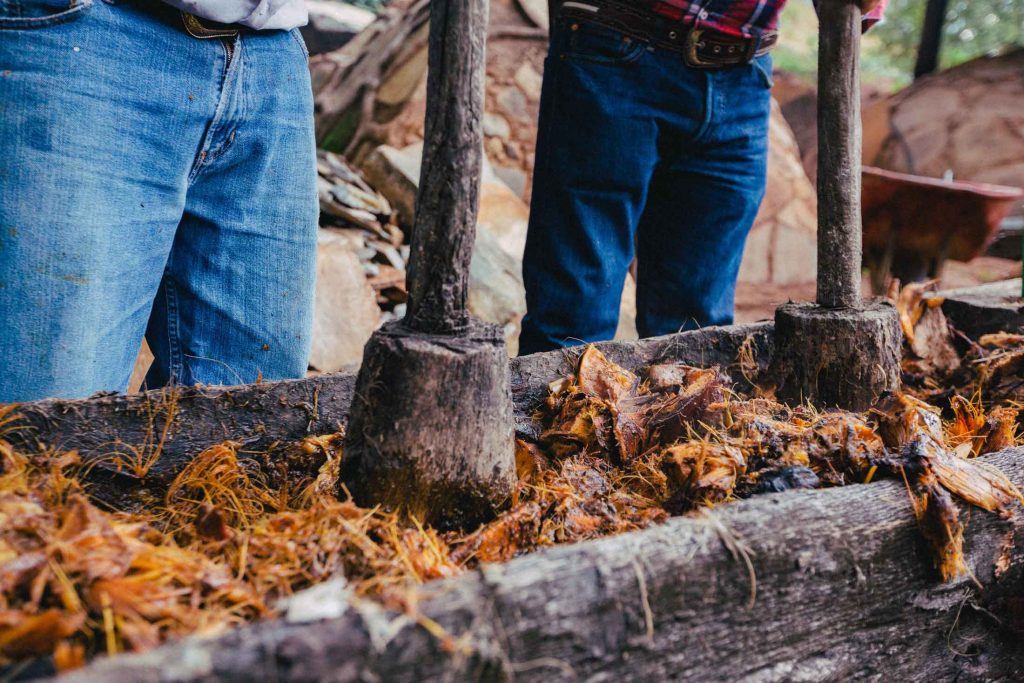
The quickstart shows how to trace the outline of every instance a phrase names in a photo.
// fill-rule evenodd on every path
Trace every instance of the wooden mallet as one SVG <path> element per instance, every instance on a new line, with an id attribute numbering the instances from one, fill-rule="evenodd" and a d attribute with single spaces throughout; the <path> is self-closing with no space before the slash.
<path id="1" fill-rule="evenodd" d="M 779 398 L 789 402 L 809 401 L 822 408 L 837 407 L 857 411 L 866 410 L 882 391 L 900 388 L 900 356 L 902 339 L 897 312 L 891 304 L 883 301 L 864 301 L 861 291 L 862 233 L 861 214 L 861 151 L 862 137 L 859 57 L 863 15 L 854 0 L 822 0 L 818 7 L 820 27 L 818 70 L 818 223 L 817 304 L 788 304 L 777 308 L 775 319 L 776 348 L 774 364 Z"/>
<path id="2" fill-rule="evenodd" d="M 468 528 L 488 519 L 510 495 L 516 481 L 509 365 L 502 329 L 471 319 L 467 310 L 469 270 L 474 242 L 482 161 L 482 134 L 487 0 L 432 0 L 430 11 L 428 80 L 422 169 L 417 197 L 408 276 L 409 300 L 406 318 L 376 331 L 365 348 L 350 416 L 340 478 L 359 505 L 384 505 L 441 528 Z"/>

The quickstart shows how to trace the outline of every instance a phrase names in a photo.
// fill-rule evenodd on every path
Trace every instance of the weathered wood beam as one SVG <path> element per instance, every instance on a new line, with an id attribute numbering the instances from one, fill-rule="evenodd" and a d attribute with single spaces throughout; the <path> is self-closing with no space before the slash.
<path id="1" fill-rule="evenodd" d="M 248 450 L 258 451 L 278 442 L 295 442 L 307 436 L 333 433 L 346 425 L 355 385 L 355 374 L 333 374 L 306 379 L 231 387 L 185 388 L 152 391 L 136 395 L 114 395 L 81 400 L 47 400 L 22 404 L 18 410 L 25 418 L 21 429 L 4 436 L 29 452 L 41 445 L 65 449 L 77 449 L 87 461 L 116 453 L 126 454 L 148 442 L 154 449 L 167 425 L 161 456 L 149 472 L 152 485 L 169 481 L 200 451 L 229 439 L 245 442 Z M 605 342 L 598 346 L 613 360 L 630 369 L 638 369 L 657 360 L 676 360 L 695 365 L 732 365 L 740 346 L 750 336 L 758 363 L 766 366 L 771 356 L 771 323 L 758 323 L 693 331 L 635 342 Z M 510 366 L 517 430 L 532 434 L 531 414 L 546 394 L 548 383 L 570 373 L 572 353 L 558 351 L 511 359 Z M 742 374 L 735 372 L 733 377 L 742 383 Z"/>
<path id="2" fill-rule="evenodd" d="M 333 433 L 346 424 L 355 381 L 355 374 L 334 374 L 299 380 L 231 387 L 177 388 L 172 423 L 163 444 L 163 453 L 151 472 L 156 479 L 173 477 L 197 452 L 228 439 L 244 440 L 254 450 L 265 449 L 275 442 L 299 441 L 306 436 Z M 40 443 L 50 447 L 78 449 L 86 459 L 113 453 L 124 453 L 158 437 L 166 422 L 170 391 L 159 390 L 136 395 L 106 396 L 83 400 L 47 400 L 23 404 L 19 409 L 25 418 L 24 428 L 5 437 L 31 451 Z M 635 342 L 609 342 L 598 344 L 604 354 L 627 369 L 636 370 L 657 360 L 677 360 L 695 365 L 734 364 L 739 347 L 749 335 L 761 368 L 770 362 L 774 350 L 773 326 L 770 322 L 693 331 Z M 953 324 L 972 337 L 999 330 L 1017 331 L 1024 328 L 1024 306 L 1019 297 L 1019 279 L 940 293 L 947 299 L 942 308 Z M 570 353 L 557 351 L 510 360 L 517 429 L 530 435 L 533 425 L 528 417 L 546 394 L 548 383 L 571 372 Z M 733 378 L 742 382 L 742 374 L 733 371 Z"/>
<path id="3" fill-rule="evenodd" d="M 1011 629 L 1021 624 L 1019 607 L 1024 566 L 1020 518 L 1010 521 L 976 510 L 966 514 L 966 558 L 973 576 L 941 584 L 917 527 L 904 483 L 889 481 L 841 488 L 766 495 L 716 508 L 705 516 L 674 519 L 659 527 L 577 545 L 554 548 L 423 587 L 417 609 L 457 639 L 454 653 L 406 617 L 339 594 L 349 607 L 339 618 L 311 623 L 267 622 L 207 640 L 187 640 L 146 654 L 104 660 L 62 679 L 70 683 L 107 683 L 155 681 L 421 681 L 425 680 L 528 681 L 599 680 L 783 681 L 886 680 L 928 681 L 1019 680 L 1024 676 L 1024 642 Z M 1024 448 L 982 458 L 1024 487 Z"/>
<path id="4" fill-rule="evenodd" d="M 943 311 L 956 328 L 973 338 L 998 331 L 1019 332 L 1024 329 L 1024 301 L 1021 297 L 1021 279 L 1017 278 L 968 288 L 944 291 L 938 294 L 944 298 Z"/>

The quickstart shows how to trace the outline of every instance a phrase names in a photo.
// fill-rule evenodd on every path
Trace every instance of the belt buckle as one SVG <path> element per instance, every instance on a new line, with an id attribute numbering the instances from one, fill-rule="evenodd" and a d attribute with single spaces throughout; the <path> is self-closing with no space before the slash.
<path id="1" fill-rule="evenodd" d="M 225 27 L 221 28 L 208 26 L 201 21 L 195 16 L 182 10 L 181 15 L 186 32 L 191 36 L 198 39 L 231 38 L 237 36 L 239 32 L 237 28 Z"/>
<path id="2" fill-rule="evenodd" d="M 694 26 L 687 34 L 684 45 L 685 45 L 684 58 L 686 64 L 692 67 L 699 68 L 712 68 L 718 65 L 714 63 L 703 60 L 698 54 L 697 49 L 702 46 L 701 37 L 705 30 Z"/>

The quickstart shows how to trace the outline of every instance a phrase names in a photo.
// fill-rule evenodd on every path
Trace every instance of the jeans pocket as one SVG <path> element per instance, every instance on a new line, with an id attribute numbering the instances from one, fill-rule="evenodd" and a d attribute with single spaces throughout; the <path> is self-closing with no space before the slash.
<path id="1" fill-rule="evenodd" d="M 308 48 L 300 31 L 298 28 L 294 28 L 290 31 L 294 39 L 299 46 L 306 60 L 308 60 L 310 56 L 308 50 Z"/>
<path id="2" fill-rule="evenodd" d="M 773 75 L 772 58 L 770 54 L 766 54 L 755 58 L 751 63 L 754 70 L 756 72 L 762 86 L 767 89 L 773 88 Z"/>
<path id="3" fill-rule="evenodd" d="M 92 7 L 95 0 L 18 0 L 0 0 L 0 30 L 16 30 L 37 29 L 67 22 L 81 17 L 85 11 Z"/>
<path id="4" fill-rule="evenodd" d="M 570 33 L 565 54 L 568 58 L 595 63 L 612 64 L 624 64 L 636 61 L 644 51 L 644 44 L 614 30 L 595 23 L 572 20 L 568 27 Z"/>

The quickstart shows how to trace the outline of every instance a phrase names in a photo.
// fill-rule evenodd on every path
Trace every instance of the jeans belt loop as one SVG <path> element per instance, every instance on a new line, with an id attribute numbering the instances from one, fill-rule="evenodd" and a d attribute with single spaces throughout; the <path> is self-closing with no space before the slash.
<path id="1" fill-rule="evenodd" d="M 758 50 L 759 50 L 763 39 L 763 35 L 758 35 L 755 37 L 750 39 L 746 56 L 746 60 L 748 63 L 752 63 L 757 55 Z"/>

